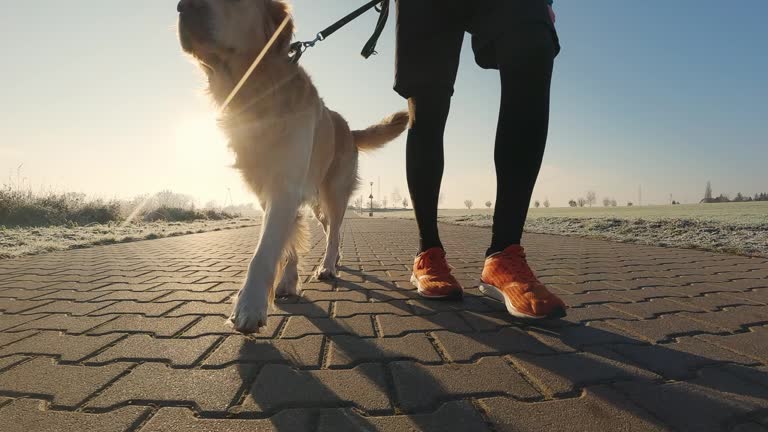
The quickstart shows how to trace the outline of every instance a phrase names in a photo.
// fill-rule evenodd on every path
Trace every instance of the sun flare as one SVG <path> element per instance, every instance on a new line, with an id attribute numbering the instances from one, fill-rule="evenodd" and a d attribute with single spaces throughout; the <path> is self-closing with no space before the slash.
<path id="1" fill-rule="evenodd" d="M 182 163 L 194 166 L 214 166 L 231 165 L 233 161 L 233 156 L 228 150 L 225 136 L 216 123 L 216 117 L 212 114 L 198 114 L 185 117 L 178 121 L 174 131 L 176 160 Z"/>

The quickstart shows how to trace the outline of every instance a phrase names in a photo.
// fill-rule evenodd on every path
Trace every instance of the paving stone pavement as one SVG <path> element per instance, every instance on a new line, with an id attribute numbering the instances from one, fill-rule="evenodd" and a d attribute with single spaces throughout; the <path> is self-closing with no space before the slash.
<path id="1" fill-rule="evenodd" d="M 304 258 L 302 298 L 280 299 L 264 332 L 244 338 L 223 325 L 258 237 L 254 228 L 76 250 L 0 262 L 0 431 L 336 431 L 382 430 L 467 431 L 768 431 L 768 260 L 544 235 L 528 235 L 525 240 L 531 262 L 543 280 L 572 306 L 563 320 L 524 323 L 507 316 L 502 305 L 481 296 L 476 287 L 490 231 L 482 228 L 442 226 L 442 232 L 456 275 L 469 289 L 463 303 L 430 302 L 418 298 L 408 282 L 417 235 L 412 221 L 348 218 L 343 229 L 343 258 L 340 279 L 332 283 L 314 282 L 310 275 L 320 262 L 324 245 L 320 229 L 313 228 L 312 249 Z"/>

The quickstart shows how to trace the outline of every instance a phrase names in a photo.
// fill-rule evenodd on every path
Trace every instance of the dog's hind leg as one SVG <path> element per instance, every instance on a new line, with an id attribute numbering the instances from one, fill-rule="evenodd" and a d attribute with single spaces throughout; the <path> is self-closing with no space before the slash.
<path id="1" fill-rule="evenodd" d="M 313 205 L 312 208 L 314 214 L 316 218 L 322 226 L 323 230 L 327 237 L 328 231 L 328 220 L 326 216 L 323 212 L 319 202 Z"/>
<path id="2" fill-rule="evenodd" d="M 284 268 L 281 279 L 274 294 L 278 297 L 299 296 L 301 292 L 298 270 L 299 260 L 300 255 L 308 250 L 309 233 L 305 218 L 302 214 L 298 214 L 294 232 L 289 242 L 285 252 L 284 263 Z"/>
<path id="3" fill-rule="evenodd" d="M 340 230 L 344 217 L 350 193 L 345 193 L 347 188 L 343 188 L 343 191 L 332 191 L 326 194 L 321 194 L 322 199 L 328 220 L 328 229 L 326 233 L 327 241 L 325 255 L 322 264 L 316 274 L 317 279 L 322 280 L 330 280 L 337 277 L 337 266 L 340 260 Z"/>

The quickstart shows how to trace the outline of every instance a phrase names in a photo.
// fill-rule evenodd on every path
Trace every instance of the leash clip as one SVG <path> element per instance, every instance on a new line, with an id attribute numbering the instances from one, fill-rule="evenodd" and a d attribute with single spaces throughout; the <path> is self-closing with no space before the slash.
<path id="1" fill-rule="evenodd" d="M 299 41 L 294 43 L 290 45 L 289 54 L 289 60 L 293 63 L 297 63 L 303 54 L 309 48 L 314 47 L 317 43 L 326 40 L 322 33 L 318 33 L 314 39 L 310 41 Z"/>

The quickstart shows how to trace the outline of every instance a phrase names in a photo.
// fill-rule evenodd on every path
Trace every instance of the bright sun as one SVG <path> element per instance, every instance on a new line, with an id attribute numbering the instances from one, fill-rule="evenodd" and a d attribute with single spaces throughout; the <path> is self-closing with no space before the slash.
<path id="1" fill-rule="evenodd" d="M 205 167 L 231 165 L 233 161 L 233 156 L 228 150 L 225 137 L 217 125 L 213 114 L 199 114 L 186 117 L 178 122 L 174 130 L 176 160 L 185 165 L 196 167 L 207 166 Z"/>

